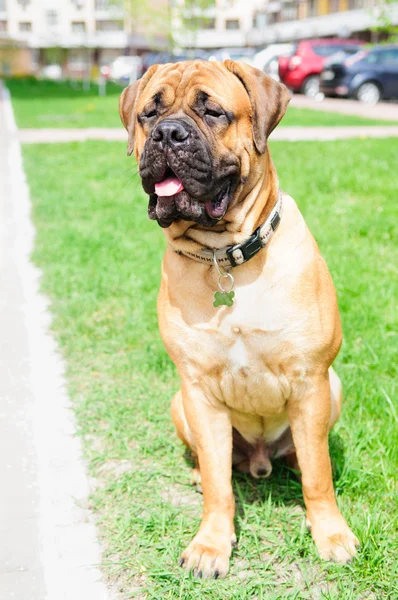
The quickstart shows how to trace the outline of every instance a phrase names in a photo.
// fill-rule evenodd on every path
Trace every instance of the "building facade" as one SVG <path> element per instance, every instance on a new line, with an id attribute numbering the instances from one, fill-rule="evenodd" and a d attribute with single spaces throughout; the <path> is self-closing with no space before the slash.
<path id="1" fill-rule="evenodd" d="M 213 50 L 249 47 L 262 48 L 271 43 L 323 37 L 353 37 L 375 42 L 379 36 L 373 32 L 382 15 L 387 14 L 390 22 L 398 25 L 398 2 L 385 4 L 385 0 L 0 0 L 0 73 L 20 74 L 35 71 L 38 67 L 56 63 L 61 65 L 65 74 L 84 76 L 92 65 L 102 66 L 121 54 L 140 54 L 147 50 L 165 50 L 169 47 L 171 34 L 176 48 Z"/>
<path id="2" fill-rule="evenodd" d="M 88 62 L 100 65 L 108 63 L 118 55 L 140 53 L 151 48 L 165 48 L 167 44 L 167 37 L 158 26 L 153 27 L 146 17 L 148 11 L 144 10 L 140 13 L 128 10 L 132 2 L 119 0 L 0 0 L 0 45 L 5 53 L 6 46 L 22 47 L 30 49 L 32 71 L 39 64 L 44 65 L 53 62 L 61 63 L 65 68 L 74 71 L 85 70 Z M 156 0 L 150 3 L 159 15 L 167 5 L 166 0 Z"/>
<path id="3" fill-rule="evenodd" d="M 382 15 L 387 15 L 390 22 L 398 25 L 398 3 L 387 3 L 383 0 L 271 0 L 253 15 L 253 27 L 247 38 L 247 44 L 258 46 L 278 42 L 289 42 L 304 39 L 327 37 L 357 38 L 366 41 L 378 41 L 375 29 L 381 22 Z"/>
<path id="4" fill-rule="evenodd" d="M 208 49 L 246 46 L 248 36 L 253 26 L 253 16 L 259 7 L 265 3 L 258 0 L 215 0 L 214 5 L 201 12 L 201 18 L 192 10 L 186 13 L 186 17 L 184 21 L 184 0 L 176 0 L 174 7 L 173 33 L 176 44 L 184 48 L 199 48 Z M 198 27 L 191 27 L 195 18 L 199 20 Z"/>
<path id="5" fill-rule="evenodd" d="M 354 37 L 370 41 L 377 41 L 377 35 L 371 32 L 380 21 L 382 14 L 387 14 L 392 24 L 398 24 L 398 3 L 387 3 L 383 0 L 215 0 L 213 6 L 205 11 L 206 18 L 205 25 L 194 31 L 177 33 L 177 41 L 182 47 L 215 48 L 243 46 L 263 47 L 269 43 L 293 41 L 321 37 Z M 177 9 L 176 14 L 180 16 L 184 0 L 176 0 L 174 5 Z M 176 17 L 174 31 L 182 29 Z"/>

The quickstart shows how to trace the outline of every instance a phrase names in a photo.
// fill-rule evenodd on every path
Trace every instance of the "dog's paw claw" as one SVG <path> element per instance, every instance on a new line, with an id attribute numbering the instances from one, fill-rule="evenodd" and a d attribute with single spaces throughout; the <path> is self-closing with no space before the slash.
<path id="1" fill-rule="evenodd" d="M 225 577 L 229 568 L 229 557 L 231 553 L 231 546 L 230 542 L 226 543 L 225 537 L 219 544 L 215 542 L 210 545 L 209 540 L 204 538 L 202 543 L 199 536 L 198 540 L 194 539 L 180 558 L 179 565 L 188 571 L 192 571 L 192 574 L 196 577 L 205 579 L 210 578 L 215 579 Z"/>
<path id="2" fill-rule="evenodd" d="M 321 559 L 333 562 L 345 564 L 351 563 L 357 554 L 357 550 L 360 545 L 358 540 L 346 524 L 344 526 L 334 530 L 331 528 L 327 531 L 318 530 L 315 526 L 312 530 L 312 534 Z"/>

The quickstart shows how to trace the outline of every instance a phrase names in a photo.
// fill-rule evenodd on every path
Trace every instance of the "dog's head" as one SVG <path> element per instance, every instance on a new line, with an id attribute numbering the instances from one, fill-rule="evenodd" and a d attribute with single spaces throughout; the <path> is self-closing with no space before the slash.
<path id="1" fill-rule="evenodd" d="M 150 197 L 148 210 L 150 218 L 157 220 L 162 227 L 168 227 L 174 220 L 183 219 L 196 222 L 204 226 L 212 226 L 222 219 L 253 171 L 259 165 L 266 150 L 267 138 L 284 114 L 290 97 L 286 87 L 248 65 L 227 60 L 222 63 L 198 61 L 152 66 L 142 78 L 124 90 L 120 99 L 120 116 L 129 134 L 128 153 L 134 152 L 138 162 L 143 187 Z"/>

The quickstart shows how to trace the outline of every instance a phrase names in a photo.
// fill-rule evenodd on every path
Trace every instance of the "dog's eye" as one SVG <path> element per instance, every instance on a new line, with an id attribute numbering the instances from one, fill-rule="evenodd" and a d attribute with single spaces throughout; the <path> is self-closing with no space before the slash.
<path id="1" fill-rule="evenodd" d="M 154 109 L 148 112 L 149 113 L 144 113 L 143 117 L 144 116 L 146 118 L 151 118 L 157 115 L 157 113 L 156 109 Z"/>
<path id="2" fill-rule="evenodd" d="M 215 118 L 219 118 L 224 116 L 224 112 L 220 109 L 206 108 L 205 114 L 206 116 L 210 116 Z"/>

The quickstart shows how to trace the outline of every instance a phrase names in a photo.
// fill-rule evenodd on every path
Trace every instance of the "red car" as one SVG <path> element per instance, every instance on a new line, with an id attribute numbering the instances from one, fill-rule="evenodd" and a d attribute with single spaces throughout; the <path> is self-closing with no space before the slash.
<path id="1" fill-rule="evenodd" d="M 280 80 L 289 88 L 296 92 L 301 92 L 308 96 L 314 97 L 319 92 L 320 78 L 320 74 L 322 70 L 326 59 L 330 56 L 340 51 L 356 52 L 364 42 L 353 40 L 333 38 L 334 39 L 317 39 L 297 42 L 291 55 L 279 58 L 279 72 Z"/>

